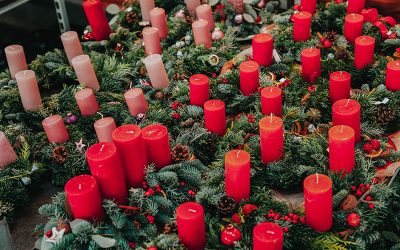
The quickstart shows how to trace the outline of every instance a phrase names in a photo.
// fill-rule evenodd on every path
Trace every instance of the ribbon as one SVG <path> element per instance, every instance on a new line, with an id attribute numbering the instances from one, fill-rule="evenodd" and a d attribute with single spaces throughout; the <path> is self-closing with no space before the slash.
<path id="1" fill-rule="evenodd" d="M 396 25 L 396 21 L 393 17 L 389 16 L 379 18 L 377 9 L 375 8 L 372 8 L 368 9 L 363 9 L 361 13 L 364 18 L 364 22 L 369 22 L 373 24 L 375 26 L 381 31 L 382 37 L 383 39 L 387 39 L 389 35 L 388 33 L 389 31 L 388 26 L 392 27 Z"/>

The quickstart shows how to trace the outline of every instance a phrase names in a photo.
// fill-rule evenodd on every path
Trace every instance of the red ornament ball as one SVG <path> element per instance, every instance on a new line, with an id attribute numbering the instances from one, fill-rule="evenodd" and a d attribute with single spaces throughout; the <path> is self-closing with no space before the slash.
<path id="1" fill-rule="evenodd" d="M 48 236 L 48 238 L 52 237 L 52 230 L 48 230 L 45 234 L 47 238 Z"/>
<path id="2" fill-rule="evenodd" d="M 372 197 L 368 195 L 368 196 L 365 197 L 366 202 L 367 201 L 371 201 L 372 199 Z"/>
<path id="3" fill-rule="evenodd" d="M 286 226 L 284 229 L 283 227 L 283 232 L 287 233 L 289 230 Z"/>
<path id="4" fill-rule="evenodd" d="M 323 43 L 324 48 L 328 48 L 327 49 L 332 47 L 332 42 L 328 39 L 326 39 Z"/>
<path id="5" fill-rule="evenodd" d="M 373 150 L 374 149 L 372 144 L 370 143 L 365 143 L 363 146 L 363 150 L 367 153 L 371 153 Z"/>
<path id="6" fill-rule="evenodd" d="M 392 32 L 389 36 L 389 39 L 397 39 L 398 37 L 398 36 L 396 32 Z"/>
<path id="7" fill-rule="evenodd" d="M 85 41 L 89 41 L 94 40 L 94 34 L 91 32 L 86 32 L 83 37 L 83 38 Z"/>
<path id="8" fill-rule="evenodd" d="M 228 224 L 225 228 L 221 233 L 221 241 L 224 245 L 231 246 L 233 245 L 235 241 L 239 241 L 242 239 L 242 235 L 239 229 L 232 225 L 233 224 Z"/>
<path id="9" fill-rule="evenodd" d="M 360 215 L 356 214 L 357 213 L 352 213 L 348 215 L 347 219 L 348 225 L 350 225 L 352 227 L 358 227 L 360 224 L 361 219 Z"/>
<path id="10" fill-rule="evenodd" d="M 371 210 L 372 209 L 375 207 L 374 204 L 375 203 L 369 203 L 368 206 Z"/>
<path id="11" fill-rule="evenodd" d="M 371 144 L 374 150 L 378 150 L 379 149 L 381 145 L 379 141 L 380 140 L 373 139 L 371 141 L 370 139 L 370 144 Z"/>

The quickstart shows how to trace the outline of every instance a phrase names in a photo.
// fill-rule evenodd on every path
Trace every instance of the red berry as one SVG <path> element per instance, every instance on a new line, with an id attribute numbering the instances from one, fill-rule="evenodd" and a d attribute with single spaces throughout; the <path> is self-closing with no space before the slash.
<path id="1" fill-rule="evenodd" d="M 147 250 L 158 250 L 157 247 L 153 246 L 151 246 L 146 249 Z"/>
<path id="2" fill-rule="evenodd" d="M 369 205 L 368 205 L 370 209 L 373 209 L 374 207 L 374 203 L 369 203 Z"/>
<path id="3" fill-rule="evenodd" d="M 293 218 L 292 217 L 295 215 L 293 213 L 289 213 L 289 217 Z"/>
<path id="4" fill-rule="evenodd" d="M 220 237 L 223 244 L 226 245 L 231 246 L 233 245 L 235 241 L 237 241 L 241 240 L 242 236 L 240 230 L 231 224 L 228 224 L 222 232 Z"/>
<path id="5" fill-rule="evenodd" d="M 195 192 L 191 190 L 190 191 L 189 189 L 188 194 L 193 197 L 195 196 Z"/>
<path id="6" fill-rule="evenodd" d="M 372 197 L 370 196 L 366 196 L 365 199 L 367 201 L 371 201 L 372 199 Z"/>
<path id="7" fill-rule="evenodd" d="M 134 242 L 128 242 L 128 246 L 132 249 L 135 249 L 136 246 Z"/>
<path id="8" fill-rule="evenodd" d="M 303 225 L 305 222 L 305 218 L 304 217 L 300 217 L 300 221 Z"/>
<path id="9" fill-rule="evenodd" d="M 294 215 L 293 218 L 295 220 L 296 220 L 300 217 L 298 215 Z"/>
<path id="10" fill-rule="evenodd" d="M 371 143 L 365 143 L 363 146 L 364 151 L 368 153 L 371 153 L 373 149 L 373 147 Z"/>
<path id="11" fill-rule="evenodd" d="M 274 218 L 274 220 L 279 220 L 280 219 L 280 215 L 278 214 L 276 214 Z"/>
<path id="12" fill-rule="evenodd" d="M 371 144 L 374 150 L 378 150 L 379 149 L 381 145 L 379 141 L 375 139 L 371 139 L 373 140 L 370 140 L 370 144 Z"/>
<path id="13" fill-rule="evenodd" d="M 255 21 L 257 23 L 261 22 L 261 17 L 259 16 L 258 15 Z"/>
<path id="14" fill-rule="evenodd" d="M 274 216 L 274 215 L 270 213 L 266 216 L 269 218 L 275 217 Z"/>
<path id="15" fill-rule="evenodd" d="M 144 189 L 147 188 L 147 183 L 145 182 L 144 181 L 142 185 Z"/>
<path id="16" fill-rule="evenodd" d="M 293 224 L 297 224 L 299 222 L 297 220 L 293 219 L 292 222 Z"/>
<path id="17" fill-rule="evenodd" d="M 234 213 L 236 214 L 233 214 L 231 220 L 232 218 L 232 221 L 238 224 L 241 224 L 241 219 L 239 214 L 238 213 Z"/>
<path id="18" fill-rule="evenodd" d="M 52 235 L 52 230 L 49 230 L 46 232 L 46 235 L 49 239 Z"/>
<path id="19" fill-rule="evenodd" d="M 324 48 L 331 48 L 332 46 L 332 42 L 330 40 L 326 39 L 323 43 Z"/>
<path id="20" fill-rule="evenodd" d="M 351 190 L 354 191 L 358 190 L 357 189 L 355 186 L 351 186 Z"/>
<path id="21" fill-rule="evenodd" d="M 372 178 L 373 183 L 376 184 L 378 183 L 378 179 L 376 178 Z"/>
<path id="22" fill-rule="evenodd" d="M 283 231 L 286 233 L 290 230 L 286 227 L 282 229 L 284 230 Z"/>
<path id="23" fill-rule="evenodd" d="M 359 185 L 360 188 L 364 187 L 364 185 L 365 184 L 361 183 Z"/>
<path id="24" fill-rule="evenodd" d="M 180 186 L 185 186 L 185 182 L 182 181 L 180 184 L 182 185 Z"/>
<path id="25" fill-rule="evenodd" d="M 229 83 L 229 80 L 225 78 L 223 80 L 224 85 L 225 84 Z"/>
<path id="26" fill-rule="evenodd" d="M 361 196 L 362 194 L 362 193 L 359 189 L 356 193 L 356 196 Z"/>
<path id="27" fill-rule="evenodd" d="M 288 216 L 284 216 L 283 219 L 287 221 L 291 220 L 292 219 Z"/>
<path id="28" fill-rule="evenodd" d="M 370 184 L 366 184 L 365 187 L 366 190 L 369 190 L 371 185 Z"/>
<path id="29" fill-rule="evenodd" d="M 274 210 L 270 209 L 269 212 L 270 213 L 274 213 Z"/>
<path id="30" fill-rule="evenodd" d="M 361 217 L 357 214 L 356 213 L 352 213 L 348 215 L 347 220 L 348 224 L 353 227 L 358 227 L 360 224 Z"/>
<path id="31" fill-rule="evenodd" d="M 153 224 L 154 222 L 154 216 L 150 215 L 148 215 L 147 218 L 150 224 Z"/>
<path id="32" fill-rule="evenodd" d="M 247 216 L 248 215 L 249 215 L 254 211 L 258 209 L 259 208 L 255 205 L 251 204 L 245 204 L 242 208 L 243 214 Z"/>

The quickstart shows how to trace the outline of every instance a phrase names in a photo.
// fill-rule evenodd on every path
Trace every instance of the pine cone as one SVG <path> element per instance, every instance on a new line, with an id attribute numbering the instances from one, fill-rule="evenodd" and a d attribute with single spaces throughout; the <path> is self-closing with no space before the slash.
<path id="1" fill-rule="evenodd" d="M 191 118 L 187 119 L 187 120 L 180 123 L 181 128 L 182 127 L 187 127 L 185 128 L 192 127 L 195 122 L 196 121 L 192 118 Z"/>
<path id="2" fill-rule="evenodd" d="M 68 221 L 60 221 L 57 226 L 57 230 L 60 231 L 63 229 L 65 229 L 64 233 L 67 234 L 70 232 L 71 232 L 71 227 Z"/>
<path id="3" fill-rule="evenodd" d="M 54 148 L 52 152 L 52 156 L 51 156 L 56 163 L 60 164 L 64 164 L 66 160 L 68 157 L 68 153 L 67 149 L 63 146 L 58 146 Z"/>
<path id="4" fill-rule="evenodd" d="M 159 91 L 155 93 L 154 97 L 158 100 L 160 100 L 164 98 L 164 93 L 160 91 Z"/>
<path id="5" fill-rule="evenodd" d="M 377 110 L 374 114 L 375 117 L 377 122 L 381 124 L 387 124 L 391 122 L 395 119 L 395 111 L 389 107 L 385 105 L 380 105 Z"/>
<path id="6" fill-rule="evenodd" d="M 308 119 L 311 123 L 315 123 L 319 121 L 321 117 L 321 111 L 315 108 L 310 108 L 306 113 Z"/>
<path id="7" fill-rule="evenodd" d="M 332 42 L 333 42 L 337 41 L 338 37 L 338 36 L 337 32 L 333 31 L 329 32 L 326 32 L 325 38 L 331 41 Z"/>
<path id="8" fill-rule="evenodd" d="M 350 194 L 344 197 L 340 204 L 340 209 L 344 211 L 351 210 L 357 207 L 358 203 L 357 198 L 353 195 Z"/>
<path id="9" fill-rule="evenodd" d="M 348 49 L 344 48 L 339 48 L 335 50 L 335 59 L 338 60 L 342 59 L 343 60 L 348 59 L 350 57 L 350 53 Z"/>
<path id="10" fill-rule="evenodd" d="M 173 161 L 176 162 L 187 160 L 188 160 L 191 158 L 191 154 L 192 155 L 188 146 L 185 146 L 177 144 L 177 145 L 174 146 L 171 151 L 171 156 Z"/>
<path id="11" fill-rule="evenodd" d="M 234 198 L 226 195 L 222 197 L 221 198 L 218 203 L 218 209 L 219 211 L 222 215 L 227 217 L 232 215 L 237 211 L 238 205 Z"/>
<path id="12" fill-rule="evenodd" d="M 177 225 L 175 221 L 170 222 L 172 223 L 166 224 L 165 225 L 163 231 L 164 234 L 169 234 L 177 232 Z"/>
<path id="13" fill-rule="evenodd" d="M 137 14 L 134 12 L 130 12 L 128 13 L 127 13 L 125 17 L 125 21 L 129 24 L 132 24 L 137 21 Z"/>

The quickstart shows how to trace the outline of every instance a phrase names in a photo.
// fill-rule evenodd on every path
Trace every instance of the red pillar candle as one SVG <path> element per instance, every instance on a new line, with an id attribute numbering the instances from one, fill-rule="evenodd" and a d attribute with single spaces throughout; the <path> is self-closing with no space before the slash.
<path id="1" fill-rule="evenodd" d="M 98 41 L 103 40 L 107 40 L 111 31 L 102 3 L 98 0 L 87 0 L 83 2 L 83 7 L 90 26 L 93 34 L 96 40 Z"/>
<path id="2" fill-rule="evenodd" d="M 386 88 L 391 91 L 399 91 L 400 89 L 400 61 L 398 60 L 396 60 L 388 63 L 386 69 Z"/>
<path id="3" fill-rule="evenodd" d="M 92 89 L 88 88 L 84 88 L 76 93 L 75 96 L 76 101 L 81 113 L 81 115 L 86 116 L 90 116 L 98 112 L 99 107 L 96 98 Z"/>
<path id="4" fill-rule="evenodd" d="M 307 48 L 302 50 L 301 54 L 302 70 L 302 74 L 303 80 L 308 81 L 310 81 L 312 77 L 319 77 L 321 73 L 320 52 L 320 50 L 316 48 Z"/>
<path id="5" fill-rule="evenodd" d="M 293 15 L 293 39 L 295 42 L 306 41 L 310 39 L 311 35 L 311 24 L 312 14 L 308 12 L 302 11 L 300 11 Z"/>
<path id="6" fill-rule="evenodd" d="M 112 136 L 114 142 L 117 148 L 122 164 L 128 185 L 132 187 L 141 187 L 144 179 L 144 170 L 147 164 L 146 150 L 144 144 L 142 137 L 142 132 L 139 126 L 133 125 L 124 125 L 117 128 L 113 131 Z"/>
<path id="7" fill-rule="evenodd" d="M 47 137 L 50 143 L 63 143 L 69 140 L 69 134 L 64 123 L 63 118 L 59 115 L 53 115 L 51 116 L 46 118 L 42 121 L 42 125 L 46 134 Z"/>
<path id="8" fill-rule="evenodd" d="M 354 129 L 348 126 L 344 125 L 337 125 L 330 128 L 328 133 L 329 139 L 329 155 L 330 169 L 331 171 L 342 172 L 346 174 L 350 173 L 354 167 L 355 163 L 355 134 Z"/>
<path id="9" fill-rule="evenodd" d="M 333 123 L 334 126 L 339 125 L 345 125 L 349 126 L 353 128 L 355 132 L 355 141 L 358 142 L 360 141 L 360 110 L 361 106 L 360 105 L 357 101 L 350 99 L 342 99 L 335 102 L 332 107 Z"/>
<path id="10" fill-rule="evenodd" d="M 205 248 L 206 240 L 205 228 L 204 215 L 204 211 L 203 207 L 199 204 L 195 202 L 186 202 L 177 207 L 176 212 L 177 225 L 178 231 L 178 235 L 180 240 L 188 249 L 193 250 L 202 250 Z"/>
<path id="11" fill-rule="evenodd" d="M 246 199 L 250 198 L 250 154 L 243 150 L 231 150 L 225 154 L 225 185 L 226 195 L 233 197 L 239 204 L 242 199 Z"/>
<path id="12" fill-rule="evenodd" d="M 256 225 L 253 229 L 253 250 L 282 250 L 283 248 L 283 244 L 284 234 L 282 228 L 278 225 L 274 223 L 270 222 L 264 222 Z"/>
<path id="13" fill-rule="evenodd" d="M 165 11 L 163 8 L 159 8 L 157 7 L 155 8 L 154 8 L 149 12 L 151 25 L 154 28 L 158 29 L 160 39 L 164 39 L 167 38 L 168 34 L 167 20 L 166 17 Z"/>
<path id="14" fill-rule="evenodd" d="M 247 96 L 251 95 L 257 91 L 259 86 L 259 66 L 256 62 L 252 61 L 246 61 L 241 63 L 239 68 L 240 70 L 240 89 L 243 95 Z"/>
<path id="15" fill-rule="evenodd" d="M 205 102 L 209 99 L 209 79 L 206 75 L 200 74 L 196 74 L 192 76 L 191 76 L 189 80 L 190 84 L 190 104 L 193 105 L 199 106 L 203 106 Z"/>
<path id="16" fill-rule="evenodd" d="M 344 35 L 347 40 L 351 43 L 354 43 L 356 38 L 362 35 L 363 31 L 363 27 L 364 19 L 362 15 L 358 14 L 350 14 L 345 17 L 344 31 Z"/>
<path id="17" fill-rule="evenodd" d="M 252 56 L 254 61 L 263 66 L 268 66 L 272 65 L 273 51 L 273 38 L 271 35 L 267 34 L 257 34 L 253 37 L 252 42 Z"/>
<path id="18" fill-rule="evenodd" d="M 361 12 L 365 7 L 365 0 L 348 0 L 347 3 L 347 12 L 348 14 L 355 13 L 360 14 Z"/>
<path id="19" fill-rule="evenodd" d="M 303 185 L 306 223 L 315 230 L 321 232 L 328 231 L 331 227 L 333 222 L 332 213 L 332 183 L 331 179 L 327 176 L 322 174 L 316 174 L 310 175 L 304 180 Z"/>
<path id="20" fill-rule="evenodd" d="M 303 11 L 310 12 L 308 13 L 314 14 L 316 12 L 316 8 L 317 2 L 316 0 L 301 0 L 300 2 L 301 10 Z"/>
<path id="21" fill-rule="evenodd" d="M 330 85 L 329 90 L 331 103 L 333 103 L 341 99 L 347 99 L 350 97 L 351 83 L 351 76 L 348 72 L 344 71 L 338 71 L 330 74 Z"/>
<path id="22" fill-rule="evenodd" d="M 170 147 L 167 127 L 160 124 L 155 124 L 145 127 L 142 131 L 142 137 L 144 141 L 146 151 L 149 163 L 153 163 L 156 165 L 157 169 L 161 169 L 163 167 L 171 164 L 171 160 Z"/>
<path id="23" fill-rule="evenodd" d="M 275 116 L 282 117 L 282 92 L 280 88 L 275 86 L 269 86 L 271 87 L 266 87 L 262 89 L 261 94 L 261 106 L 262 114 L 267 115 L 274 114 Z"/>
<path id="24" fill-rule="evenodd" d="M 223 101 L 219 100 L 210 100 L 204 103 L 204 115 L 205 127 L 211 132 L 218 135 L 223 136 L 226 132 L 226 121 L 225 108 L 225 104 Z"/>
<path id="25" fill-rule="evenodd" d="M 114 200 L 119 204 L 125 204 L 127 201 L 128 192 L 127 189 L 124 175 L 123 170 L 120 159 L 118 155 L 116 147 L 113 143 L 109 142 L 102 142 L 90 146 L 86 152 L 86 156 L 90 170 L 92 174 L 95 178 L 100 188 L 101 192 L 103 198 Z"/>
<path id="26" fill-rule="evenodd" d="M 361 36 L 357 38 L 356 37 L 355 44 L 355 55 L 354 53 L 355 66 L 357 69 L 361 69 L 365 67 L 370 64 L 372 64 L 374 60 L 374 56 L 375 40 L 373 37 L 369 36 Z"/>
<path id="27" fill-rule="evenodd" d="M 263 163 L 267 164 L 274 161 L 279 160 L 283 156 L 284 150 L 284 146 L 283 123 L 282 119 L 278 117 L 271 114 L 270 116 L 262 118 L 259 123 L 260 137 L 261 159 Z"/>
<path id="28" fill-rule="evenodd" d="M 104 211 L 102 205 L 102 201 L 100 191 L 96 180 L 93 176 L 87 175 L 80 175 L 72 178 L 67 182 L 64 189 L 65 189 L 66 196 L 73 215 L 74 219 L 80 219 L 89 220 L 100 221 L 104 219 Z"/>

